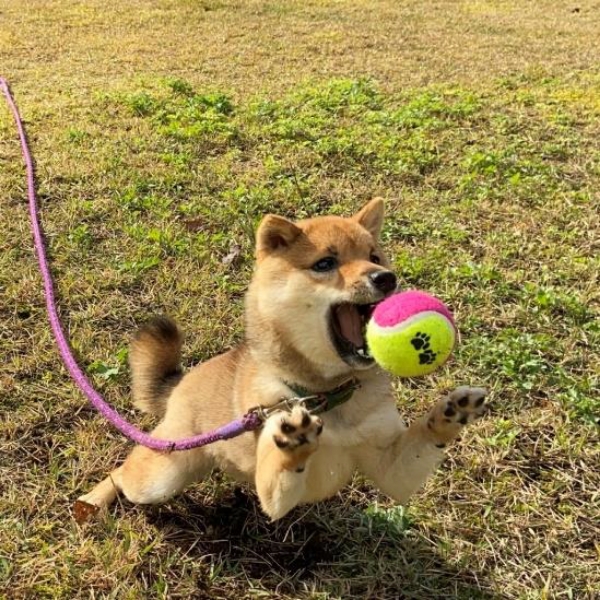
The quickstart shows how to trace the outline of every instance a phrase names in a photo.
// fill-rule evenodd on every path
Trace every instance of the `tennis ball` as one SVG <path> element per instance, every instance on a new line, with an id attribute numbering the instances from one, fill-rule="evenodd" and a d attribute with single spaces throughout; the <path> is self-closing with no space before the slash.
<path id="1" fill-rule="evenodd" d="M 400 293 L 391 296 L 377 305 L 367 325 L 366 336 L 369 352 L 380 366 L 395 375 L 402 377 L 417 377 L 427 375 L 442 365 L 451 355 L 456 339 L 456 329 L 452 315 L 448 309 L 440 300 L 423 292 L 414 290 Z"/>

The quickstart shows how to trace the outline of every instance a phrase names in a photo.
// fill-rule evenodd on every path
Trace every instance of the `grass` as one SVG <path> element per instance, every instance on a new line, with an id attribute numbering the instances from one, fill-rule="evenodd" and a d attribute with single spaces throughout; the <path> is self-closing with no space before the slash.
<path id="1" fill-rule="evenodd" d="M 51 11 L 28 10 L 10 0 L 0 13 L 7 71 L 25 119 L 36 160 L 42 212 L 64 320 L 81 363 L 107 399 L 143 425 L 128 403 L 127 342 L 136 325 L 151 313 L 169 311 L 187 330 L 186 361 L 191 364 L 223 350 L 241 338 L 242 299 L 252 268 L 252 233 L 262 214 L 273 211 L 294 218 L 325 212 L 347 214 L 375 194 L 387 197 L 389 216 L 383 235 L 403 284 L 433 291 L 454 307 L 463 336 L 452 363 L 429 379 L 398 384 L 398 406 L 410 418 L 424 411 L 444 389 L 463 383 L 483 383 L 492 389 L 496 414 L 468 430 L 435 477 L 407 508 L 396 506 L 361 479 L 328 502 L 301 508 L 273 526 L 260 515 L 253 495 L 217 474 L 163 507 L 143 508 L 120 503 L 102 520 L 79 528 L 71 518 L 70 503 L 127 452 L 127 444 L 84 403 L 59 363 L 48 326 L 28 228 L 22 163 L 8 111 L 0 107 L 0 187 L 3 191 L 0 246 L 0 347 L 4 359 L 1 379 L 0 598 L 483 598 L 595 598 L 600 587 L 599 312 L 600 119 L 597 21 L 590 2 L 578 3 L 579 13 L 551 2 L 354 3 L 346 2 L 126 2 L 108 16 L 99 2 L 54 1 Z"/>

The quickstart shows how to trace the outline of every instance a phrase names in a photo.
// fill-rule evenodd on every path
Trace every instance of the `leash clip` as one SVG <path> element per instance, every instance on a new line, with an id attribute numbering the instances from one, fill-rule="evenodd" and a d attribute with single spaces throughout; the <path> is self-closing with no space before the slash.
<path id="1" fill-rule="evenodd" d="M 278 411 L 284 410 L 291 414 L 294 407 L 299 405 L 304 407 L 311 415 L 316 411 L 322 411 L 327 405 L 327 398 L 323 398 L 323 396 L 318 394 L 308 396 L 302 397 L 284 398 L 272 405 L 266 407 L 261 405 L 260 405 L 253 408 L 248 412 L 257 414 L 264 423 L 272 414 Z M 318 404 L 312 408 L 308 408 L 307 404 L 316 400 L 321 400 Z"/>
<path id="2" fill-rule="evenodd" d="M 267 420 L 273 413 L 283 409 L 290 413 L 293 408 L 293 402 L 298 399 L 294 398 L 289 399 L 285 398 L 273 405 L 267 406 L 259 405 L 249 410 L 249 412 L 257 414 L 263 422 Z"/>
<path id="3" fill-rule="evenodd" d="M 329 403 L 328 398 L 320 394 L 316 394 L 308 396 L 301 398 L 297 398 L 298 404 L 301 404 L 311 415 L 318 414 L 325 411 Z M 315 404 L 310 405 L 310 403 L 316 402 L 314 401 L 319 401 Z"/>

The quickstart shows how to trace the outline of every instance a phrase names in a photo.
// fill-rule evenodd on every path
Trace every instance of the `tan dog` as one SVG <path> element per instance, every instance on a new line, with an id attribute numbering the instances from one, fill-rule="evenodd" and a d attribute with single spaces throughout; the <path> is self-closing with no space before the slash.
<path id="1" fill-rule="evenodd" d="M 484 389 L 461 387 L 439 401 L 430 412 L 407 428 L 398 413 L 388 377 L 373 362 L 364 344 L 363 329 L 374 304 L 396 290 L 396 280 L 378 243 L 384 213 L 383 202 L 376 198 L 351 218 L 329 216 L 296 222 L 270 215 L 263 220 L 257 232 L 256 267 L 246 300 L 246 339 L 238 347 L 195 367 L 183 377 L 179 369 L 181 339 L 177 327 L 167 319 L 157 320 L 139 332 L 132 346 L 133 393 L 137 407 L 163 417 L 153 434 L 164 439 L 177 439 L 208 431 L 236 419 L 256 405 L 268 406 L 296 395 L 295 388 L 325 393 L 354 378 L 361 384 L 348 401 L 316 417 L 297 405 L 291 412 L 279 411 L 269 417 L 259 431 L 189 451 L 163 453 L 136 446 L 124 463 L 80 500 L 98 507 L 108 506 L 120 491 L 134 503 L 161 503 L 218 467 L 236 479 L 254 484 L 263 510 L 273 519 L 280 518 L 297 505 L 329 498 L 349 482 L 356 470 L 372 480 L 381 490 L 403 504 L 424 482 L 441 460 L 443 446 L 458 436 L 464 425 L 485 413 Z"/>

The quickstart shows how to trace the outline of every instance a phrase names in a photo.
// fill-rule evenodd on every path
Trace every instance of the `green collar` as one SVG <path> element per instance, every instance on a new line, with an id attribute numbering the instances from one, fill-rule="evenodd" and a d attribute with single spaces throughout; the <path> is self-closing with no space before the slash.
<path id="1" fill-rule="evenodd" d="M 311 392 L 305 388 L 285 382 L 288 387 L 296 394 L 296 399 L 301 400 L 304 407 L 313 414 L 319 414 L 329 411 L 338 406 L 348 401 L 353 395 L 355 391 L 361 387 L 360 383 L 356 378 L 352 378 L 330 391 L 315 393 Z"/>

